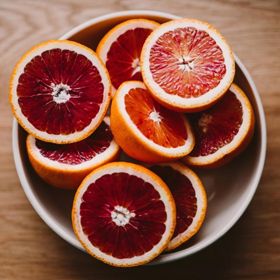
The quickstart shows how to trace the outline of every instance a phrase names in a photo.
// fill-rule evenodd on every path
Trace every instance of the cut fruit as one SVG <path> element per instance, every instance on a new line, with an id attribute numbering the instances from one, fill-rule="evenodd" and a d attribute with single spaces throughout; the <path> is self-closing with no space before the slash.
<path id="1" fill-rule="evenodd" d="M 145 19 L 131 19 L 133 20 L 128 20 L 119 24 L 113 28 L 103 37 L 98 46 L 96 51 L 97 53 L 105 64 L 109 73 L 113 87 L 113 93 L 124 82 L 130 80 L 138 80 L 142 81 L 142 77 L 140 69 L 140 56 L 143 44 L 148 36 L 152 31 L 154 29 L 159 26 L 159 23 Z"/>
<path id="2" fill-rule="evenodd" d="M 139 165 L 123 162 L 115 162 L 103 166 L 95 170 L 87 176 L 78 189 L 74 199 L 72 214 L 72 220 L 74 231 L 76 235 L 88 253 L 100 260 L 111 265 L 123 267 L 140 265 L 149 262 L 161 253 L 167 246 L 173 234 L 176 220 L 176 210 L 174 200 L 166 184 L 155 174 L 149 170 Z"/>
<path id="3" fill-rule="evenodd" d="M 196 144 L 194 150 L 183 160 L 188 164 L 195 166 L 216 167 L 221 165 L 227 162 L 242 151 L 248 144 L 253 134 L 254 128 L 254 115 L 252 107 L 245 93 L 236 85 L 233 83 L 227 93 L 212 107 L 206 111 L 194 114 L 190 116 L 196 140 Z"/>
<path id="4" fill-rule="evenodd" d="M 163 162 L 182 157 L 190 153 L 194 146 L 194 138 L 189 124 L 185 117 L 181 114 L 167 109 L 162 106 L 154 100 L 142 82 L 136 81 L 129 81 L 122 84 L 117 91 L 113 99 L 111 110 L 111 128 L 116 141 L 127 154 L 133 158 L 145 162 Z"/>
<path id="5" fill-rule="evenodd" d="M 231 84 L 233 80 L 235 72 L 235 64 L 233 54 L 230 48 L 221 34 L 212 26 L 208 23 L 193 19 L 180 19 L 165 23 L 151 33 L 143 45 L 141 56 L 141 67 L 143 79 L 146 85 L 157 100 L 168 108 L 178 111 L 188 112 L 199 111 L 208 107 L 216 101 L 224 94 Z"/>
<path id="6" fill-rule="evenodd" d="M 92 50 L 82 45 L 75 42 L 64 40 L 56 40 L 42 43 L 34 47 L 25 54 L 20 60 L 14 69 L 10 84 L 10 100 L 13 112 L 19 123 L 28 133 L 41 140 L 54 143 L 63 144 L 76 142 L 84 139 L 92 133 L 99 125 L 102 121 L 106 113 L 110 100 L 110 81 L 108 73 L 102 62 Z"/>
<path id="7" fill-rule="evenodd" d="M 150 169 L 163 179 L 170 189 L 176 204 L 176 227 L 172 238 L 167 247 L 168 251 L 176 248 L 188 240 L 199 231 L 202 225 L 205 217 L 207 206 L 207 196 L 203 184 L 197 175 L 187 167 L 180 163 L 169 163 L 165 164 L 157 165 L 151 167 Z"/>
<path id="8" fill-rule="evenodd" d="M 44 142 L 35 138 L 30 135 L 27 138 L 27 150 L 30 161 L 33 167 L 40 177 L 48 183 L 59 188 L 69 188 L 76 189 L 84 178 L 94 169 L 117 158 L 119 154 L 119 147 L 114 140 L 109 125 L 110 127 L 109 117 L 105 117 L 105 119 L 94 133 L 87 138 L 79 142 L 70 144 L 56 144 Z"/>

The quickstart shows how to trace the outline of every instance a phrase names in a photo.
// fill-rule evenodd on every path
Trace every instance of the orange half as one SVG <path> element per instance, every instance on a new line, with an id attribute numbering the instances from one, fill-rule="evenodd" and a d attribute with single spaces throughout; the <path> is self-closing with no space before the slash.
<path id="1" fill-rule="evenodd" d="M 130 81 L 122 84 L 119 88 L 112 102 L 111 115 L 111 125 L 112 131 L 117 142 L 128 155 L 138 160 L 146 162 L 162 162 L 174 159 L 180 158 L 190 153 L 194 145 L 194 138 L 189 124 L 186 118 L 181 114 L 165 108 L 152 98 L 144 83 L 136 81 Z"/>

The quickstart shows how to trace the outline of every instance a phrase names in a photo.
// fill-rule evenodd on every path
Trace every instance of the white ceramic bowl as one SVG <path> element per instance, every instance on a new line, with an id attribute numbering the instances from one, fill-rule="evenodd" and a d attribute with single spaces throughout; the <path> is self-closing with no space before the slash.
<path id="1" fill-rule="evenodd" d="M 162 263 L 188 256 L 206 247 L 214 242 L 229 230 L 238 220 L 248 206 L 256 190 L 263 170 L 266 151 L 266 123 L 262 103 L 252 78 L 240 60 L 235 56 L 237 69 L 235 81 L 247 94 L 253 105 L 256 117 L 256 130 L 253 140 L 247 150 L 232 162 L 224 167 L 219 169 L 199 172 L 207 190 L 209 202 L 207 216 L 203 226 L 197 235 L 183 247 L 174 252 L 163 254 L 152 263 Z M 22 186 L 27 197 L 37 213 L 51 229 L 68 242 L 79 249 L 83 250 L 72 230 L 70 214 L 74 192 L 59 190 L 46 185 L 35 173 L 31 167 L 27 157 L 25 145 L 26 133 L 14 119 L 13 128 L 13 151 L 16 168 Z M 177 17 L 173 15 L 154 11 L 128 11 L 114 13 L 92 19 L 76 27 L 61 37 L 61 39 L 70 39 L 84 44 L 95 49 L 101 37 L 114 25 L 125 20 L 133 18 L 146 18 L 164 22 Z"/>

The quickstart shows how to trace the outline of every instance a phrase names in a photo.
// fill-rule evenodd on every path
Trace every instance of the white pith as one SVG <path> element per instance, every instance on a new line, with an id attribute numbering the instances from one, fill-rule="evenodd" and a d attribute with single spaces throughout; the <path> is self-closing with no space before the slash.
<path id="1" fill-rule="evenodd" d="M 137 127 L 133 122 L 128 114 L 126 110 L 125 101 L 125 95 L 132 89 L 139 88 L 143 89 L 147 89 L 143 83 L 138 81 L 128 81 L 120 86 L 118 90 L 119 94 L 115 97 L 118 104 L 118 106 L 125 121 L 132 129 L 137 138 L 146 143 L 149 147 L 155 151 L 160 151 L 166 155 L 175 157 L 180 155 L 187 154 L 190 150 L 194 143 L 194 139 L 193 135 L 191 131 L 190 125 L 186 118 L 184 117 L 185 126 L 187 131 L 187 138 L 184 145 L 175 148 L 171 147 L 165 147 L 158 144 L 147 138 Z M 155 114 L 151 117 L 155 118 Z"/>
<path id="2" fill-rule="evenodd" d="M 73 142 L 72 139 L 79 139 L 84 138 L 83 135 L 89 134 L 92 129 L 97 126 L 108 107 L 109 94 L 110 90 L 110 81 L 108 77 L 107 71 L 104 66 L 93 51 L 75 42 L 68 42 L 64 40 L 60 41 L 59 40 L 55 41 L 50 41 L 46 43 L 42 44 L 38 46 L 26 55 L 20 62 L 17 66 L 17 70 L 15 74 L 12 79 L 11 90 L 12 95 L 11 99 L 16 117 L 21 120 L 22 124 L 27 131 L 33 135 L 45 141 L 51 142 L 62 143 Z M 51 134 L 44 131 L 39 130 L 31 124 L 22 112 L 18 102 L 17 87 L 19 78 L 24 71 L 25 66 L 36 56 L 40 56 L 44 52 L 54 48 L 73 51 L 86 57 L 97 68 L 99 73 L 101 77 L 101 82 L 104 86 L 103 95 L 103 100 L 100 105 L 99 111 L 89 125 L 79 131 L 65 135 L 61 134 Z"/>
<path id="3" fill-rule="evenodd" d="M 149 88 L 153 89 L 153 94 L 157 96 L 161 100 L 182 109 L 189 109 L 198 107 L 204 104 L 208 104 L 223 94 L 233 79 L 234 73 L 234 58 L 231 50 L 221 35 L 211 29 L 210 25 L 206 23 L 190 19 L 190 20 L 185 19 L 183 20 L 178 20 L 174 22 L 168 22 L 162 25 L 149 36 L 144 44 L 141 56 L 142 67 L 143 69 L 142 73 L 144 81 Z M 150 69 L 150 51 L 160 36 L 169 31 L 185 27 L 193 27 L 199 30 L 205 31 L 214 39 L 221 49 L 223 53 L 225 61 L 226 72 L 217 87 L 198 97 L 185 98 L 178 95 L 170 94 L 166 93 L 153 79 Z M 184 70 L 189 71 L 184 65 Z"/>
<path id="4" fill-rule="evenodd" d="M 201 118 L 199 119 L 198 126 L 201 127 L 202 131 L 205 133 L 206 133 L 208 129 L 208 125 L 210 124 L 213 118 L 213 116 L 206 113 L 203 113 Z"/>
<path id="5" fill-rule="evenodd" d="M 56 84 L 52 83 L 51 86 L 52 90 L 53 90 L 52 94 L 53 98 L 53 101 L 57 103 L 57 104 L 66 103 L 71 97 L 71 95 L 69 93 L 69 92 L 71 89 L 71 87 L 66 84 L 60 83 L 61 84 Z"/>
<path id="6" fill-rule="evenodd" d="M 158 112 L 154 110 L 154 111 L 151 112 L 149 116 L 149 119 L 157 123 L 160 123 L 162 119 L 162 118 Z"/>
<path id="7" fill-rule="evenodd" d="M 91 174 L 87 176 L 85 180 L 82 183 L 76 194 L 75 199 L 74 209 L 72 218 L 74 225 L 75 223 L 76 234 L 78 234 L 79 238 L 87 249 L 91 253 L 99 258 L 106 260 L 106 262 L 119 266 L 126 265 L 126 266 L 133 265 L 151 258 L 161 250 L 163 246 L 167 241 L 170 237 L 170 229 L 174 226 L 173 215 L 173 206 L 165 189 L 162 188 L 160 184 L 147 174 L 138 170 L 139 169 L 134 168 L 132 164 L 126 164 L 126 166 L 122 166 L 117 163 L 113 163 L 107 165 L 106 169 L 102 168 Z M 149 183 L 153 185 L 153 186 L 160 196 L 160 200 L 164 203 L 166 212 L 166 219 L 165 224 L 166 228 L 164 232 L 160 241 L 149 251 L 140 256 L 135 256 L 131 258 L 126 258 L 122 259 L 116 258 L 111 255 L 107 254 L 103 252 L 98 248 L 93 246 L 83 231 L 81 224 L 81 217 L 79 212 L 79 208 L 82 202 L 82 197 L 84 193 L 87 189 L 89 185 L 104 175 L 107 175 L 120 172 L 136 176 Z"/>
<path id="8" fill-rule="evenodd" d="M 204 165 L 209 164 L 218 160 L 222 158 L 226 155 L 230 153 L 238 147 L 242 141 L 247 135 L 249 131 L 252 120 L 252 109 L 249 101 L 246 96 L 238 86 L 234 84 L 232 84 L 229 90 L 235 94 L 236 98 L 240 101 L 242 109 L 242 123 L 237 134 L 236 134 L 231 142 L 218 149 L 217 151 L 209 155 L 203 156 L 199 156 L 195 157 L 189 156 L 186 157 L 186 161 L 194 165 Z"/>
<path id="9" fill-rule="evenodd" d="M 136 216 L 134 212 L 130 212 L 127 208 L 119 205 L 118 205 L 116 206 L 115 206 L 113 211 L 111 213 L 111 217 L 113 222 L 118 226 L 124 226 L 129 223 L 130 219 Z"/>
<path id="10" fill-rule="evenodd" d="M 140 62 L 139 58 L 135 58 L 132 62 L 132 63 L 131 65 L 134 70 L 133 69 L 132 76 L 133 76 L 138 72 L 140 71 Z"/>
<path id="11" fill-rule="evenodd" d="M 107 61 L 107 55 L 111 47 L 111 46 L 118 38 L 120 36 L 129 30 L 132 30 L 136 28 L 144 28 L 153 30 L 154 29 L 159 26 L 159 24 L 153 21 L 152 21 L 145 19 L 132 19 L 134 20 L 129 20 L 124 23 L 119 24 L 112 29 L 106 34 L 100 42 L 97 49 L 98 54 L 105 65 Z M 139 60 L 138 58 L 136 62 L 136 59 L 132 62 L 132 67 L 134 68 L 133 75 L 139 71 L 140 69 Z M 117 90 L 113 86 L 112 85 L 113 91 Z M 106 36 L 108 34 L 107 38 Z"/>
<path id="12" fill-rule="evenodd" d="M 172 238 L 169 243 L 167 247 L 167 249 L 171 249 L 177 247 L 176 245 L 182 242 L 180 241 L 186 237 L 190 237 L 195 233 L 197 226 L 201 226 L 198 224 L 201 224 L 204 218 L 207 206 L 207 201 L 206 194 L 201 181 L 197 175 L 190 169 L 182 164 L 174 163 L 165 163 L 163 164 L 158 164 L 161 166 L 167 166 L 179 172 L 183 175 L 187 177 L 191 182 L 194 190 L 197 201 L 197 211 L 190 226 L 183 232 Z"/>
<path id="13" fill-rule="evenodd" d="M 184 72 L 188 72 L 192 70 L 193 69 L 195 65 L 194 63 L 194 59 L 190 58 L 192 57 L 187 56 L 183 56 L 178 59 L 179 66 L 178 64 L 178 66 L 180 70 Z"/>
<path id="14" fill-rule="evenodd" d="M 119 147 L 116 142 L 112 140 L 108 148 L 104 151 L 98 154 L 91 159 L 83 162 L 79 164 L 68 164 L 59 162 L 43 156 L 38 148 L 35 144 L 36 140 L 33 136 L 29 135 L 27 139 L 27 144 L 30 148 L 29 150 L 33 157 L 39 162 L 43 165 L 51 169 L 61 170 L 62 172 L 73 171 L 78 171 L 85 170 L 101 163 L 102 162 L 106 162 L 118 153 L 119 149 Z M 105 123 L 110 126 L 110 122 L 109 117 L 105 117 L 104 120 Z"/>

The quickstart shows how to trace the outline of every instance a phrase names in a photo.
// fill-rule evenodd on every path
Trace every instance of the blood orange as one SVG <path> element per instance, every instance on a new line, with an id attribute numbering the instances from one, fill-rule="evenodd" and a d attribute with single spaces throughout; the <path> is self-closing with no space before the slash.
<path id="1" fill-rule="evenodd" d="M 254 125 L 254 115 L 252 107 L 244 92 L 236 85 L 232 83 L 232 85 L 226 94 L 213 107 L 203 112 L 194 114 L 191 118 L 196 140 L 196 144 L 194 150 L 185 158 L 185 162 L 191 165 L 198 166 L 218 166 L 227 162 L 244 149 L 253 135 Z"/>
<path id="2" fill-rule="evenodd" d="M 11 79 L 10 98 L 11 103 L 14 114 L 18 121 L 25 130 L 35 137 L 44 141 L 62 144 L 76 142 L 86 138 L 89 135 L 99 126 L 107 110 L 110 100 L 109 94 L 110 90 L 110 82 L 108 74 L 103 64 L 92 50 L 82 45 L 75 42 L 64 40 L 59 41 L 48 41 L 35 46 L 22 57 L 15 68 Z"/>
<path id="3" fill-rule="evenodd" d="M 110 161 L 112 161 L 118 157 L 119 147 L 114 140 L 109 125 L 109 118 L 105 116 L 105 119 L 94 133 L 87 138 L 79 142 L 70 144 L 56 144 L 44 142 L 29 135 L 26 140 L 28 156 L 33 167 L 40 177 L 48 183 L 54 186 L 62 188 L 77 188 L 86 175 L 96 168 Z"/>
<path id="4" fill-rule="evenodd" d="M 234 57 L 230 48 L 221 34 L 213 27 L 209 24 L 204 22 L 192 19 L 180 19 L 165 23 L 151 33 L 145 42 L 141 55 L 141 67 L 144 82 L 156 99 L 166 107 L 179 111 L 198 111 L 204 109 L 212 104 L 223 95 L 232 83 L 235 71 Z"/>
<path id="5" fill-rule="evenodd" d="M 111 112 L 111 125 L 112 131 L 117 142 L 126 153 L 133 158 L 146 162 L 162 162 L 182 157 L 190 153 L 194 145 L 194 138 L 189 124 L 182 114 L 166 109 L 154 100 L 142 82 L 134 81 L 130 81 L 122 84 L 117 91 L 112 103 Z"/>
<path id="6" fill-rule="evenodd" d="M 196 234 L 202 225 L 205 217 L 207 205 L 207 199 L 205 190 L 201 181 L 195 173 L 187 167 L 180 163 L 169 163 L 165 164 L 157 165 L 151 167 L 151 170 L 161 177 L 168 186 L 175 200 L 177 217 L 176 218 L 176 227 L 172 238 L 168 245 L 167 250 L 173 250 L 191 238 L 195 234 Z"/>
<path id="7" fill-rule="evenodd" d="M 113 91 L 119 87 L 121 83 L 130 80 L 138 80 L 142 81 L 142 78 L 140 68 L 140 56 L 143 44 L 148 36 L 159 24 L 153 21 L 145 19 L 131 19 L 133 20 L 128 20 L 119 24 L 110 30 L 101 40 L 97 48 L 97 53 L 105 64 L 109 72 L 113 87 Z"/>
<path id="8" fill-rule="evenodd" d="M 134 266 L 146 263 L 150 261 L 157 256 L 166 248 L 174 231 L 176 219 L 176 211 L 173 198 L 166 184 L 155 174 L 149 170 L 141 166 L 135 164 L 122 162 L 115 162 L 103 166 L 95 170 L 87 176 L 78 189 L 74 199 L 72 214 L 72 221 L 74 230 L 76 235 L 88 253 L 106 263 L 116 266 Z"/>

